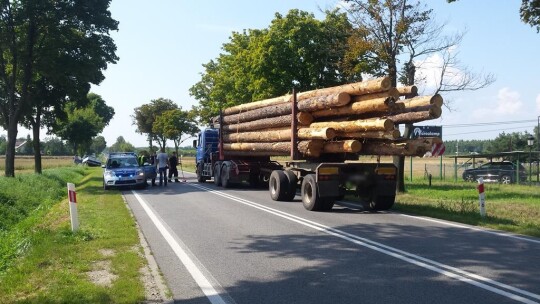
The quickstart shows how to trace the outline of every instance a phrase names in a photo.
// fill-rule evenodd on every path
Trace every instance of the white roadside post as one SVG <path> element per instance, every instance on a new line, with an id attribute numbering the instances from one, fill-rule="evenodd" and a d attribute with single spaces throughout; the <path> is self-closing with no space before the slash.
<path id="1" fill-rule="evenodd" d="M 480 215 L 484 218 L 486 213 L 485 208 L 485 200 L 484 183 L 483 178 L 479 178 L 478 180 L 478 184 L 477 188 L 479 193 L 479 197 Z"/>
<path id="2" fill-rule="evenodd" d="M 71 221 L 71 227 L 73 232 L 77 231 L 79 227 L 78 215 L 77 208 L 77 204 L 75 186 L 73 183 L 67 183 L 68 192 L 69 206 Z"/>

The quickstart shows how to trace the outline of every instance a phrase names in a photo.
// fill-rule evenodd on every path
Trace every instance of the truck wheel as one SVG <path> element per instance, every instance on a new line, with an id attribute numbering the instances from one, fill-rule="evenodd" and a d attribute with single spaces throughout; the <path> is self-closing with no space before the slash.
<path id="1" fill-rule="evenodd" d="M 216 162 L 216 164 L 214 166 L 214 184 L 217 186 L 221 186 L 221 162 Z"/>
<path id="2" fill-rule="evenodd" d="M 196 169 L 197 177 L 197 181 L 200 183 L 205 183 L 207 179 L 208 178 L 202 175 L 203 168 L 203 164 L 201 163 L 200 162 L 197 166 L 197 171 Z"/>
<path id="3" fill-rule="evenodd" d="M 287 184 L 287 193 L 284 198 L 285 201 L 292 201 L 296 195 L 296 191 L 298 180 L 297 176 L 293 172 L 289 170 L 285 170 L 284 172 L 287 178 L 288 183 Z"/>
<path id="4" fill-rule="evenodd" d="M 288 185 L 288 179 L 284 171 L 280 170 L 273 170 L 270 176 L 269 183 L 269 190 L 271 198 L 275 201 L 284 201 L 287 195 Z"/>
<path id="5" fill-rule="evenodd" d="M 230 169 L 229 165 L 225 163 L 222 167 L 220 176 L 221 180 L 221 183 L 222 187 L 227 188 L 231 187 L 230 186 L 230 181 L 229 177 Z"/>
<path id="6" fill-rule="evenodd" d="M 303 179 L 301 187 L 301 191 L 302 201 L 305 209 L 312 211 L 318 211 L 322 209 L 323 202 L 318 194 L 317 188 L 316 179 L 314 174 L 308 174 Z"/>
<path id="7" fill-rule="evenodd" d="M 371 209 L 377 211 L 385 210 L 389 210 L 394 204 L 395 198 L 395 196 L 384 196 L 380 195 L 374 197 L 372 202 L 370 204 Z"/>

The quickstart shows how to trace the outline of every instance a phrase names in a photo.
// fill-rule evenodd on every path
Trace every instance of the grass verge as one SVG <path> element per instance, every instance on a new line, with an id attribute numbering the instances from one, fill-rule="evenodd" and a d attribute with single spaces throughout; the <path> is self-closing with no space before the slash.
<path id="1" fill-rule="evenodd" d="M 425 180 L 418 179 L 406 183 L 407 192 L 396 197 L 396 202 L 394 209 L 402 212 L 421 215 L 512 232 L 531 236 L 540 237 L 540 192 L 538 186 L 491 184 L 485 184 L 486 206 L 487 215 L 483 219 L 479 213 L 479 203 L 477 183 L 434 181 L 430 187 Z"/>
<path id="2" fill-rule="evenodd" d="M 101 185 L 101 169 L 62 168 L 80 173 L 76 183 L 80 228 L 76 233 L 71 233 L 67 198 L 58 198 L 52 203 L 39 205 L 38 210 L 1 233 L 18 242 L 16 254 L 2 257 L 6 266 L 0 275 L 0 303 L 135 303 L 143 301 L 145 297 L 139 271 L 146 262 L 142 256 L 134 221 L 117 191 L 103 191 Z M 66 196 L 65 173 L 57 178 L 61 186 L 50 187 L 54 191 L 61 191 Z M 31 175 L 33 179 L 40 180 L 41 176 Z M 8 180 L 13 184 L 17 181 Z"/>

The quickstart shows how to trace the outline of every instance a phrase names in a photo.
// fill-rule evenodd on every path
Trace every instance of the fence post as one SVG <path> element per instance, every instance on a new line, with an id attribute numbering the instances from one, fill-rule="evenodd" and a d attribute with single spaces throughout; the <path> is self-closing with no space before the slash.
<path id="1" fill-rule="evenodd" d="M 479 197 L 480 215 L 484 218 L 486 213 L 485 208 L 485 200 L 484 183 L 483 178 L 479 178 L 478 180 L 478 184 L 477 188 L 479 193 Z"/>
<path id="2" fill-rule="evenodd" d="M 73 183 L 67 183 L 68 192 L 69 206 L 71 221 L 71 227 L 73 232 L 77 231 L 79 229 L 79 225 L 77 208 L 77 204 L 75 186 Z"/>

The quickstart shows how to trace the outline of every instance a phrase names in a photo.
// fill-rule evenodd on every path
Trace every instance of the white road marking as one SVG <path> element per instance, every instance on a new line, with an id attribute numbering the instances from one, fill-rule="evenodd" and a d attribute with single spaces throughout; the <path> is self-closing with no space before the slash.
<path id="1" fill-rule="evenodd" d="M 435 219 L 427 217 L 416 216 L 399 213 L 393 213 L 402 216 L 416 219 L 420 220 L 433 222 L 449 226 L 467 229 L 481 232 L 509 238 L 518 239 L 518 240 L 540 244 L 540 240 L 537 240 L 507 233 L 490 230 L 459 224 Z"/>
<path id="2" fill-rule="evenodd" d="M 492 292 L 522 303 L 538 303 L 533 300 L 523 297 L 524 296 L 540 300 L 540 295 L 536 294 L 502 283 L 450 266 L 410 253 L 364 238 L 327 226 L 272 208 L 216 190 L 196 184 L 188 183 L 188 185 L 232 200 L 240 203 L 266 212 L 314 229 L 350 242 L 382 253 L 452 278 Z M 496 286 L 487 285 L 487 283 L 491 284 Z"/>
<path id="3" fill-rule="evenodd" d="M 183 264 L 206 296 L 212 304 L 225 304 L 227 303 L 216 290 L 189 256 L 176 241 L 153 211 L 141 196 L 134 191 L 132 191 L 133 194 L 138 201 L 161 234 L 175 253 L 178 258 Z"/>

